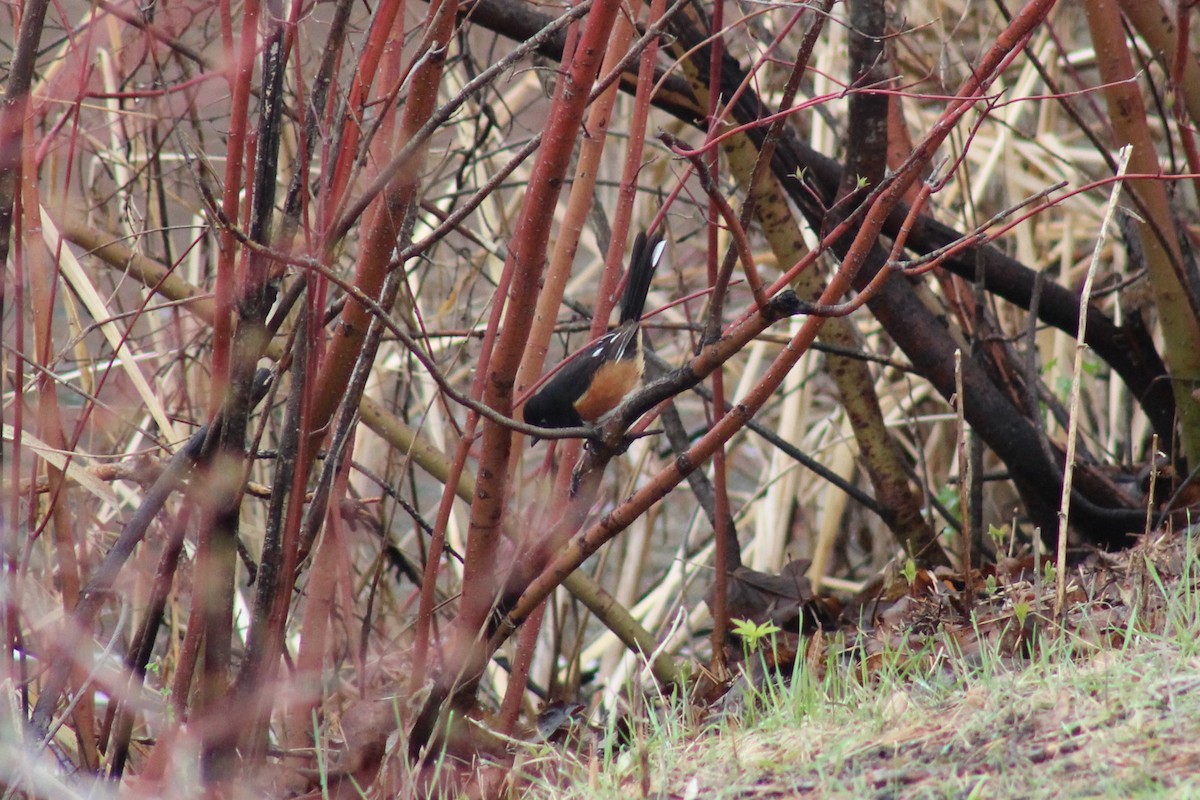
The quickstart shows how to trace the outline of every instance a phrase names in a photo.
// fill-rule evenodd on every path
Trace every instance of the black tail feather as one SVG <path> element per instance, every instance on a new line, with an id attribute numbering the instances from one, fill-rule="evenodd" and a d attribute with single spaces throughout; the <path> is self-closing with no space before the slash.
<path id="1" fill-rule="evenodd" d="M 664 239 L 659 233 L 649 236 L 644 232 L 640 232 L 634 242 L 631 255 L 628 281 L 621 302 L 620 323 L 640 320 L 652 279 L 661 256 L 660 244 Z"/>

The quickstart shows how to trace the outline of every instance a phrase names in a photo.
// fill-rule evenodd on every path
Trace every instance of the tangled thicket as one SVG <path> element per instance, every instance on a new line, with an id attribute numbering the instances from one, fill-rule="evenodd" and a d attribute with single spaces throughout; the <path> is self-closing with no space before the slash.
<path id="1" fill-rule="evenodd" d="M 109 2 L 83 7 L 28 0 L 8 7 L 16 33 L 0 123 L 0 215 L 5 388 L 1 518 L 7 707 L 26 723 L 0 735 L 31 766 L 2 780 L 34 795 L 96 774 L 175 794 L 198 766 L 204 787 L 266 781 L 273 791 L 306 792 L 335 774 L 378 792 L 425 791 L 431 753 L 506 758 L 503 746 L 453 722 L 463 713 L 511 736 L 546 702 L 601 703 L 645 667 L 664 687 L 682 682 L 684 659 L 726 669 L 731 618 L 817 628 L 870 608 L 871 580 L 889 562 L 975 585 L 964 564 L 1054 559 L 1064 509 L 1072 542 L 1114 550 L 1178 519 L 1195 499 L 1188 475 L 1200 457 L 1200 281 L 1195 261 L 1200 83 L 1190 12 L 1140 0 L 993 7 L 957 0 L 927 8 L 878 0 L 726 6 L 586 0 L 564 10 L 505 0 L 355 3 Z M 593 431 L 565 439 L 519 424 L 521 405 L 547 369 L 603 332 L 621 285 L 628 240 L 651 227 L 668 235 L 669 254 L 650 291 L 647 384 Z"/>

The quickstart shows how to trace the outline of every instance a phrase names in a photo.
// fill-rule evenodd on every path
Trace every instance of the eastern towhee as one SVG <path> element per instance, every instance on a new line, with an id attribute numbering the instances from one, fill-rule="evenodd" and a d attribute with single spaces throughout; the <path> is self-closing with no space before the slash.
<path id="1" fill-rule="evenodd" d="M 594 343 L 569 357 L 566 364 L 525 403 L 523 414 L 526 423 L 547 428 L 582 427 L 585 422 L 595 422 L 614 409 L 636 388 L 642 376 L 644 365 L 640 320 L 650 284 L 665 247 L 661 235 L 648 236 L 643 232 L 637 236 L 632 249 L 628 281 L 621 300 L 620 325 Z"/>

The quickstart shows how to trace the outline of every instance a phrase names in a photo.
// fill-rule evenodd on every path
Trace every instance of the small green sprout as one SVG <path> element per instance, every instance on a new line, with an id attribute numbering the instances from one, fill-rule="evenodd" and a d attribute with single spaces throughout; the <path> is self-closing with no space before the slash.
<path id="1" fill-rule="evenodd" d="M 1006 527 L 989 524 L 987 533 L 992 540 L 997 551 L 1002 549 L 1009 532 Z"/>
<path id="2" fill-rule="evenodd" d="M 747 619 L 733 619 L 733 633 L 741 638 L 749 652 L 756 652 L 764 638 L 770 637 L 783 630 L 769 620 L 762 623 L 756 623 Z"/>

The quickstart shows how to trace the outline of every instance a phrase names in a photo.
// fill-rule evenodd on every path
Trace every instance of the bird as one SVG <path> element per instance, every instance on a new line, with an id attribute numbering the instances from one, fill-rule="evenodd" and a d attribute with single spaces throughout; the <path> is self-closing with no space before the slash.
<path id="1" fill-rule="evenodd" d="M 630 260 L 629 277 L 620 304 L 620 322 L 617 328 L 569 357 L 564 364 L 524 405 L 523 416 L 526 423 L 545 428 L 573 428 L 596 422 L 617 407 L 639 384 L 644 367 L 640 320 L 652 279 L 666 247 L 662 235 L 641 233 L 635 239 Z"/>

